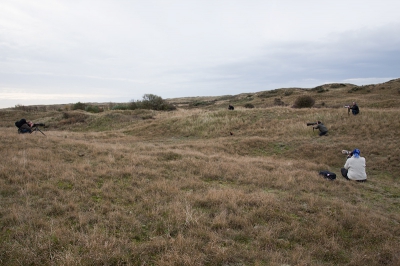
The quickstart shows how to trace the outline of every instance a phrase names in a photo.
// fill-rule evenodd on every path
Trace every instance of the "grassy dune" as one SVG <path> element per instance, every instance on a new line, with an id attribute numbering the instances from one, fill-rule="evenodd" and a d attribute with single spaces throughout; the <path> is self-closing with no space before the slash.
<path id="1" fill-rule="evenodd" d="M 225 97 L 168 99 L 180 107 L 174 112 L 137 111 L 109 111 L 93 114 L 82 111 L 29 111 L 17 109 L 0 110 L 1 147 L 0 182 L 0 265 L 400 265 L 400 191 L 399 187 L 400 163 L 400 82 L 395 80 L 387 83 L 360 87 L 345 84 L 341 86 L 328 84 L 312 90 L 288 89 Z M 347 181 L 339 176 L 346 159 L 340 150 L 357 148 L 366 159 L 368 182 L 362 183 Z M 17 135 L 14 122 L 22 117 L 49 125 L 42 129 L 46 136 L 37 133 Z M 290 107 L 298 96 L 304 94 L 314 97 L 318 108 L 296 109 Z M 328 137 L 319 137 L 305 122 L 322 120 L 330 131 Z M 359 102 L 361 113 L 357 116 L 348 115 L 344 105 L 354 100 Z M 339 175 L 335 181 L 327 181 L 317 174 L 321 170 L 330 170 Z M 285 106 L 273 106 L 276 98 L 281 99 Z M 235 105 L 235 111 L 227 111 L 228 102 Z M 242 107 L 251 102 L 256 108 L 250 109 Z M 197 102 L 208 102 L 194 108 Z"/>

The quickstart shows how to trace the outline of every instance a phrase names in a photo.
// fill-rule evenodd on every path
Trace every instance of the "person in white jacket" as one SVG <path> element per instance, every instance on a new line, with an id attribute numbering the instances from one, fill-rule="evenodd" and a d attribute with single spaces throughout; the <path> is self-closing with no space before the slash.
<path id="1" fill-rule="evenodd" d="M 351 157 L 348 157 L 344 166 L 345 167 L 341 169 L 342 176 L 349 180 L 355 180 L 359 182 L 364 182 L 367 180 L 366 169 L 366 162 L 365 158 L 360 156 L 360 150 L 358 149 L 354 149 L 351 154 Z"/>

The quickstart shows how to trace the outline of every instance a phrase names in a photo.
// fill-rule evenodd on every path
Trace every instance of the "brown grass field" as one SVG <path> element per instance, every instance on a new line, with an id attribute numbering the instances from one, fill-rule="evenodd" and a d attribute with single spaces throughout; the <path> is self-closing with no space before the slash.
<path id="1" fill-rule="evenodd" d="M 257 265 L 400 265 L 400 78 L 386 83 L 359 87 L 349 84 L 328 84 L 312 89 L 290 88 L 231 96 L 167 99 L 178 107 L 177 111 L 161 112 L 146 110 L 106 111 L 94 114 L 83 111 L 72 111 L 66 106 L 35 108 L 12 108 L 0 110 L 1 147 L 0 182 L 0 265 L 222 265 L 226 266 Z M 349 181 L 339 176 L 346 159 L 340 150 L 359 148 L 366 159 L 368 180 L 365 184 Z M 45 123 L 44 133 L 18 134 L 14 122 L 22 118 Z M 291 107 L 299 95 L 311 95 L 316 101 L 315 107 L 297 109 Z M 320 137 L 305 123 L 322 120 L 330 131 L 328 136 Z M 358 116 L 348 115 L 344 105 L 358 101 L 361 112 Z M 317 174 L 321 169 L 337 173 L 337 180 L 328 181 Z M 235 106 L 235 111 L 226 110 L 229 103 Z M 243 108 L 250 103 L 256 108 Z"/>

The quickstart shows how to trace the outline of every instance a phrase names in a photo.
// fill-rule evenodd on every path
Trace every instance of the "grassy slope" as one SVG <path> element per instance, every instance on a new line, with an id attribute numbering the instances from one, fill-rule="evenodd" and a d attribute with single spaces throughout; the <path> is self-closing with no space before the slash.
<path id="1" fill-rule="evenodd" d="M 6 265 L 78 265 L 286 265 L 398 265 L 400 261 L 398 250 L 400 242 L 399 144 L 400 82 L 395 80 L 388 83 L 355 88 L 347 83 L 345 87 L 334 88 L 329 84 L 323 86 L 325 92 L 296 89 L 288 89 L 233 96 L 187 99 L 169 99 L 183 107 L 176 111 L 165 113 L 149 111 L 112 111 L 96 114 L 75 111 L 59 112 L 55 111 L 28 113 L 15 110 L 0 110 L 2 132 L 0 186 L 0 263 Z M 339 174 L 345 159 L 339 151 L 359 147 L 367 162 L 368 183 L 348 182 L 341 178 L 331 182 L 318 176 L 318 171 L 327 169 Z M 45 137 L 39 134 L 17 135 L 13 122 L 22 117 L 48 124 Z M 323 103 L 326 108 L 298 109 L 289 108 L 300 94 L 311 94 L 319 106 Z M 321 137 L 304 123 L 321 119 L 330 129 L 329 137 Z M 342 106 L 354 100 L 360 104 L 360 116 L 349 116 Z M 288 107 L 274 107 L 274 98 L 280 98 Z M 211 103 L 194 109 L 192 103 L 206 101 Z M 236 106 L 235 111 L 227 111 L 228 102 Z M 251 103 L 257 108 L 243 109 L 245 103 Z"/>

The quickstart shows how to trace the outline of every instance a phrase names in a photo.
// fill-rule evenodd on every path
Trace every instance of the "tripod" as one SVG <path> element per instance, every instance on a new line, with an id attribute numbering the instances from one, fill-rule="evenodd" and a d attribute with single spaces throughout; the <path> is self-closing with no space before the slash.
<path id="1" fill-rule="evenodd" d="M 41 133 L 45 136 L 47 136 L 39 129 L 38 125 L 34 125 L 32 128 L 32 132 L 31 133 L 39 131 Z"/>

